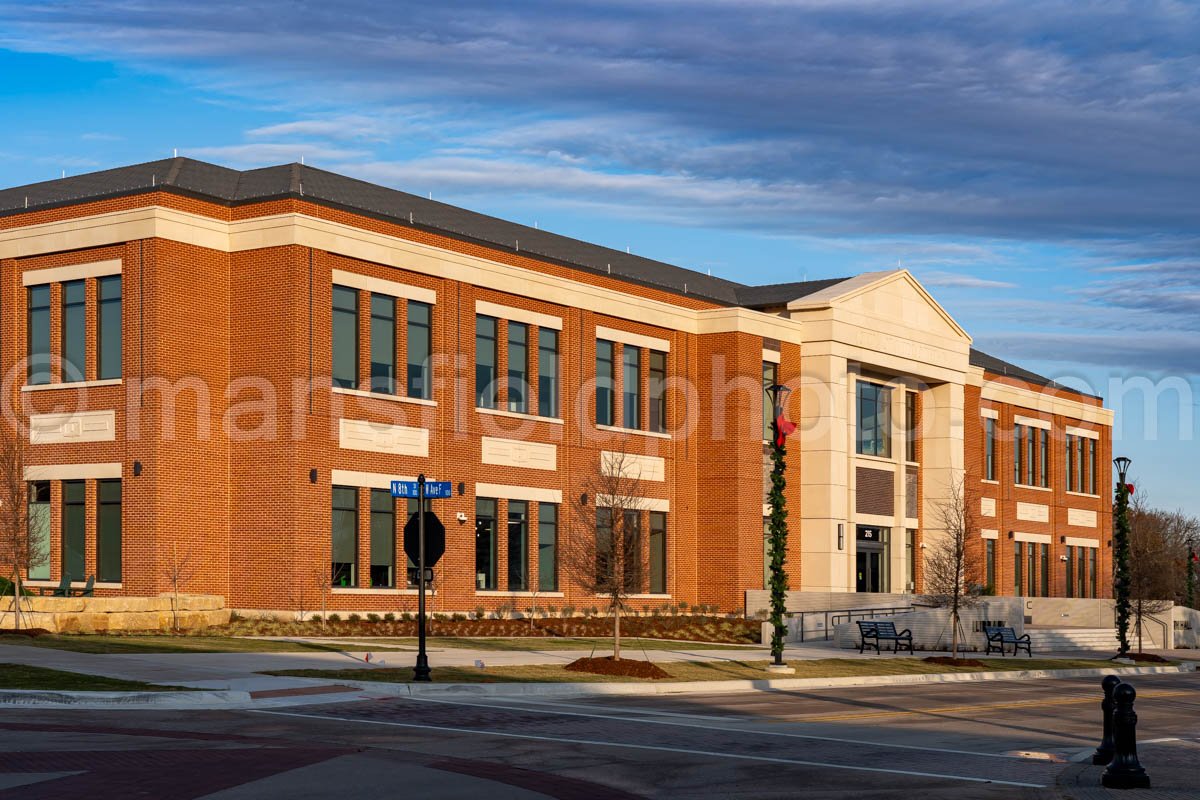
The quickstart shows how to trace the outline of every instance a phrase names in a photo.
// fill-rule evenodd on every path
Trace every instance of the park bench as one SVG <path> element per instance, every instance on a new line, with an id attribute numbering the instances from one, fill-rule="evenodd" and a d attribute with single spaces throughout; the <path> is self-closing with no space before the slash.
<path id="1" fill-rule="evenodd" d="M 1006 655 L 1006 647 L 1011 644 L 1013 655 L 1017 657 L 1019 649 L 1024 649 L 1032 658 L 1030 637 L 1027 633 L 1020 637 L 1016 636 L 1015 631 L 1012 627 L 988 626 L 983 629 L 987 640 L 986 655 L 995 651 L 999 652 L 1002 656 Z"/>
<path id="2" fill-rule="evenodd" d="M 898 633 L 893 622 L 887 621 L 859 620 L 857 624 L 860 631 L 860 653 L 864 652 L 865 647 L 872 643 L 876 650 L 877 654 L 881 652 L 880 641 L 891 641 L 893 645 L 892 652 L 898 652 L 899 646 L 905 646 L 910 654 L 913 653 L 912 634 L 908 628 Z"/>

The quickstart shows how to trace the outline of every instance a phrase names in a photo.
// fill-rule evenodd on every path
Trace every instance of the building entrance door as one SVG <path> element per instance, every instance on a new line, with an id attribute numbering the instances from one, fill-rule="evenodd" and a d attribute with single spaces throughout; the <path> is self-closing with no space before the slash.
<path id="1" fill-rule="evenodd" d="M 858 526 L 856 538 L 856 591 L 880 593 L 889 591 L 887 576 L 887 529 L 870 526 Z"/>

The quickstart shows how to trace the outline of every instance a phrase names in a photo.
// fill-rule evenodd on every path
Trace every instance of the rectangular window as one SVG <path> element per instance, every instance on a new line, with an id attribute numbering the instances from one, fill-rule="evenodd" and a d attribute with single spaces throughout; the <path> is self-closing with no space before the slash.
<path id="1" fill-rule="evenodd" d="M 913 392 L 905 392 L 905 409 L 906 461 L 917 462 L 917 431 L 916 416 L 917 394 Z"/>
<path id="2" fill-rule="evenodd" d="M 891 430 L 891 388 L 861 381 L 857 385 L 857 416 L 858 430 L 857 453 L 862 454 L 890 458 Z"/>
<path id="3" fill-rule="evenodd" d="M 355 289 L 334 285 L 332 291 L 332 383 L 335 387 L 353 389 L 358 388 L 358 358 L 359 354 L 358 331 L 358 293 Z"/>
<path id="4" fill-rule="evenodd" d="M 523 592 L 529 589 L 528 574 L 529 570 L 528 521 L 528 503 L 524 501 L 509 500 L 508 504 L 507 558 L 508 576 L 508 591 Z"/>
<path id="5" fill-rule="evenodd" d="M 86 577 L 86 497 L 85 480 L 74 480 L 62 482 L 62 520 L 61 574 L 68 576 L 74 581 L 83 581 Z"/>
<path id="6" fill-rule="evenodd" d="M 65 382 L 77 382 L 86 380 L 86 355 L 87 351 L 86 320 L 86 283 L 83 279 L 62 283 L 61 306 L 61 342 L 62 356 L 60 381 Z"/>
<path id="7" fill-rule="evenodd" d="M 1028 592 L 1027 596 L 1034 597 L 1038 596 L 1037 563 L 1038 565 L 1037 550 L 1037 543 L 1029 542 L 1026 547 L 1027 555 L 1027 566 Z"/>
<path id="8" fill-rule="evenodd" d="M 1098 598 L 1098 585 L 1097 558 L 1098 548 L 1088 548 L 1089 574 L 1090 598 Z"/>
<path id="9" fill-rule="evenodd" d="M 372 489 L 370 496 L 370 544 L 371 552 L 370 581 L 373 588 L 392 588 L 395 584 L 395 547 L 396 539 L 395 502 L 388 489 Z"/>
<path id="10" fill-rule="evenodd" d="M 1026 429 L 1026 469 L 1024 479 L 1025 485 L 1034 486 L 1037 482 L 1036 474 L 1037 456 L 1036 446 L 1037 444 L 1037 433 L 1040 429 L 1030 427 Z"/>
<path id="11" fill-rule="evenodd" d="M 417 576 L 418 568 L 417 564 L 410 558 L 405 555 L 406 569 L 406 587 L 412 589 L 418 588 Z M 405 523 L 412 519 L 419 509 L 419 500 L 410 497 L 406 502 L 406 513 L 404 519 Z"/>
<path id="12" fill-rule="evenodd" d="M 984 540 L 985 548 L 985 576 L 986 586 L 992 593 L 996 593 L 996 540 L 992 539 Z"/>
<path id="13" fill-rule="evenodd" d="M 613 426 L 615 419 L 614 374 L 614 346 L 612 342 L 604 340 L 597 340 L 596 347 L 596 424 L 601 425 Z"/>
<path id="14" fill-rule="evenodd" d="M 1078 465 L 1076 473 L 1077 486 L 1076 491 L 1083 492 L 1087 484 L 1086 465 L 1087 467 L 1086 452 L 1086 439 L 1079 437 L 1076 445 L 1078 461 Z"/>
<path id="15" fill-rule="evenodd" d="M 357 488 L 334 486 L 332 490 L 331 551 L 331 587 L 353 587 L 357 585 L 357 551 L 358 495 Z"/>
<path id="16" fill-rule="evenodd" d="M 623 374 L 623 426 L 628 429 L 641 429 L 641 399 L 640 366 L 641 358 L 639 349 L 630 345 L 624 345 L 622 352 Z"/>
<path id="17" fill-rule="evenodd" d="M 766 391 L 769 387 L 778 384 L 778 364 L 771 362 L 763 362 L 763 385 L 764 389 L 763 398 L 763 441 L 771 441 L 773 437 L 773 424 L 775 417 L 775 412 L 770 397 Z"/>
<path id="18" fill-rule="evenodd" d="M 1065 596 L 1069 598 L 1076 597 L 1075 570 L 1076 561 L 1078 556 L 1076 547 L 1069 545 L 1066 549 L 1067 560 L 1064 567 L 1065 573 L 1065 585 L 1066 589 Z"/>
<path id="19" fill-rule="evenodd" d="M 1050 593 L 1049 589 L 1050 583 L 1050 569 L 1049 552 L 1050 546 L 1044 543 L 1040 545 L 1040 591 L 1039 596 L 1044 597 L 1048 597 Z"/>
<path id="20" fill-rule="evenodd" d="M 1066 491 L 1074 491 L 1075 481 L 1075 437 L 1068 434 L 1065 442 L 1066 454 L 1065 458 L 1066 466 Z"/>
<path id="21" fill-rule="evenodd" d="M 667 353 L 652 350 L 649 354 L 649 429 L 654 432 L 667 432 L 666 374 Z"/>
<path id="22" fill-rule="evenodd" d="M 475 386 L 477 407 L 492 409 L 496 408 L 498 396 L 496 383 L 497 373 L 497 319 L 479 314 L 476 318 Z"/>
<path id="23" fill-rule="evenodd" d="M 665 594 L 667 590 L 667 514 L 663 512 L 649 512 L 649 593 Z"/>
<path id="24" fill-rule="evenodd" d="M 50 508 L 51 496 L 50 481 L 39 481 L 28 484 L 28 525 L 31 550 L 43 554 L 42 561 L 29 564 L 27 577 L 31 580 L 49 580 L 51 576 L 49 555 L 50 551 Z"/>
<path id="25" fill-rule="evenodd" d="M 495 590 L 497 586 L 497 500 L 487 498 L 477 498 L 476 503 L 475 534 L 475 552 L 476 590 Z"/>
<path id="26" fill-rule="evenodd" d="M 916 556 L 916 531 L 912 529 L 907 529 L 905 538 L 906 576 L 906 587 L 908 591 L 915 591 Z"/>
<path id="27" fill-rule="evenodd" d="M 1023 483 L 1025 451 L 1024 446 L 1025 426 L 1021 425 L 1014 425 L 1013 434 L 1014 470 L 1014 484 L 1019 484 Z"/>
<path id="28" fill-rule="evenodd" d="M 97 278 L 98 311 L 97 316 L 97 379 L 117 379 L 122 377 L 122 277 L 118 275 Z"/>
<path id="29" fill-rule="evenodd" d="M 407 384 L 406 391 L 408 397 L 427 399 L 432 399 L 432 388 L 430 378 L 432 341 L 431 336 L 431 305 L 410 300 L 407 305 L 407 331 L 406 340 Z"/>
<path id="30" fill-rule="evenodd" d="M 371 358 L 370 391 L 389 394 L 396 394 L 396 298 L 387 295 L 374 294 L 370 295 L 370 350 Z"/>
<path id="31" fill-rule="evenodd" d="M 1049 488 L 1049 431 L 1039 429 L 1039 485 L 1044 488 Z"/>
<path id="32" fill-rule="evenodd" d="M 538 328 L 538 414 L 544 417 L 559 417 L 559 376 L 558 331 L 548 328 Z"/>
<path id="33" fill-rule="evenodd" d="M 97 561 L 96 578 L 100 582 L 119 583 L 122 579 L 122 485 L 119 479 L 97 481 L 97 502 L 96 557 Z"/>
<path id="34" fill-rule="evenodd" d="M 28 299 L 28 384 L 48 384 L 51 380 L 50 368 L 51 358 L 50 349 L 51 293 L 49 284 L 29 287 L 27 295 Z"/>
<path id="35" fill-rule="evenodd" d="M 1096 441 L 1089 438 L 1087 442 L 1088 479 L 1087 488 L 1087 494 L 1096 494 L 1096 474 L 1097 470 L 1096 447 Z"/>
<path id="36" fill-rule="evenodd" d="M 529 389 L 528 374 L 528 325 L 510 321 L 507 326 L 508 340 L 507 344 L 508 364 L 508 394 L 507 407 L 510 412 L 526 413 L 528 409 L 527 394 Z"/>
<path id="37" fill-rule="evenodd" d="M 624 565 L 623 574 L 625 591 L 632 594 L 642 591 L 642 576 L 643 564 L 641 542 L 641 514 L 635 510 L 626 510 L 623 514 L 623 525 L 622 536 L 624 543 Z"/>
<path id="38" fill-rule="evenodd" d="M 996 480 L 996 420 L 992 418 L 985 418 L 984 423 L 985 451 L 985 479 L 991 481 Z"/>
<path id="39" fill-rule="evenodd" d="M 538 580 L 539 592 L 558 592 L 557 556 L 558 552 L 558 505 L 540 502 L 536 508 L 538 519 Z"/>
<path id="40" fill-rule="evenodd" d="M 596 512 L 595 534 L 596 538 L 595 554 L 596 560 L 596 582 L 599 587 L 605 587 L 612 578 L 611 571 L 611 561 L 613 546 L 613 516 L 612 509 L 607 507 L 597 507 Z"/>
<path id="41" fill-rule="evenodd" d="M 1023 571 L 1024 561 L 1023 542 L 1014 542 L 1014 594 L 1017 596 L 1023 596 L 1025 591 L 1023 580 Z"/>

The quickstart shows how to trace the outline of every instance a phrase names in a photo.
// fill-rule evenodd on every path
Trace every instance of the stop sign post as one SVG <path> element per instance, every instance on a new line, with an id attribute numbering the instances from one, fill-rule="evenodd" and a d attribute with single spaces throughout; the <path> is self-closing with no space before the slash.
<path id="1" fill-rule="evenodd" d="M 417 497 L 419 509 L 405 525 L 404 547 L 406 554 L 417 562 L 418 586 L 418 632 L 419 646 L 413 681 L 428 682 L 432 679 L 426 651 L 426 619 L 425 604 L 426 570 L 437 562 L 445 552 L 445 527 L 433 512 L 426 509 L 426 499 L 433 497 L 451 497 L 450 482 L 427 482 L 425 475 L 421 473 L 416 481 L 392 481 L 391 492 L 394 497 Z"/>

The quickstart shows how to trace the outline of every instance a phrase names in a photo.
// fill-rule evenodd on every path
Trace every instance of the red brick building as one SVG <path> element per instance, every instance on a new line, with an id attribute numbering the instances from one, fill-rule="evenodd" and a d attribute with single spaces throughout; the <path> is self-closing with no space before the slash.
<path id="1" fill-rule="evenodd" d="M 746 590 L 763 588 L 764 378 L 792 387 L 786 414 L 800 426 L 788 443 L 789 574 L 798 591 L 921 591 L 920 549 L 935 538 L 936 509 L 959 484 L 977 515 L 986 580 L 999 594 L 1106 595 L 1109 590 L 1111 413 L 1089 397 L 971 349 L 970 338 L 906 270 L 771 286 L 748 286 L 518 225 L 296 164 L 243 172 L 185 159 L 173 159 L 0 191 L 0 350 L 8 426 L 25 440 L 32 523 L 52 554 L 29 578 L 46 585 L 95 575 L 99 594 L 147 595 L 166 591 L 173 565 L 189 564 L 188 591 L 220 594 L 237 609 L 314 609 L 328 582 L 330 610 L 388 611 L 414 608 L 399 534 L 410 509 L 387 492 L 391 480 L 424 474 L 453 483 L 455 496 L 435 506 L 447 529 L 447 553 L 436 568 L 437 611 L 510 604 L 598 605 L 563 573 L 562 546 L 605 514 L 603 496 L 580 505 L 579 488 L 618 452 L 638 470 L 645 577 L 636 602 L 654 606 L 683 601 L 739 608 Z"/>

